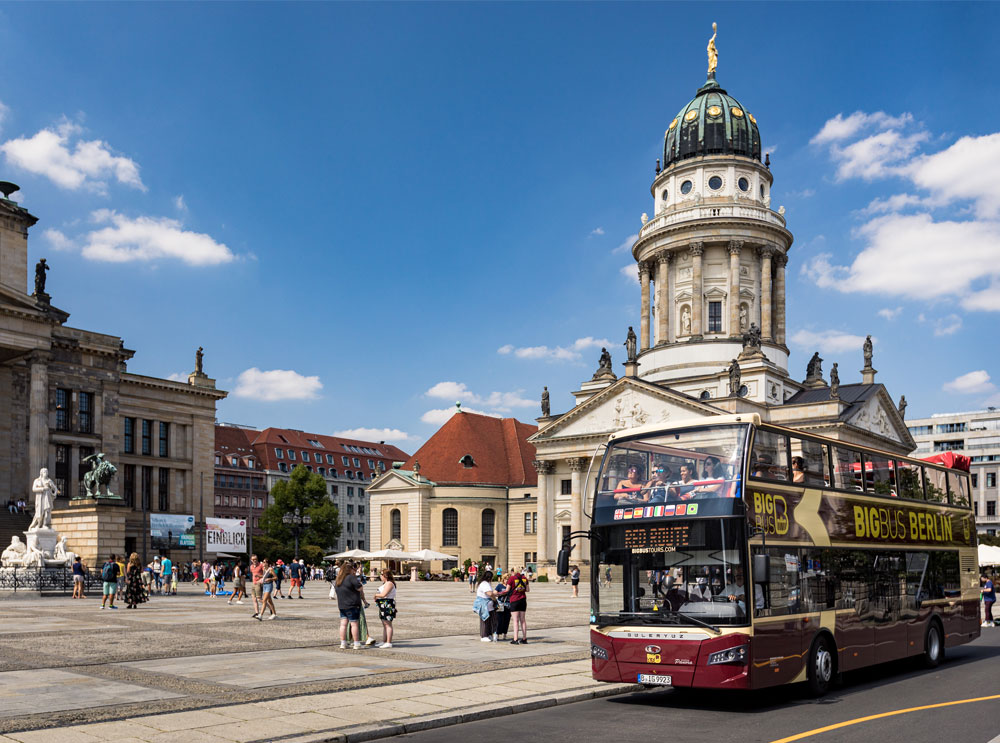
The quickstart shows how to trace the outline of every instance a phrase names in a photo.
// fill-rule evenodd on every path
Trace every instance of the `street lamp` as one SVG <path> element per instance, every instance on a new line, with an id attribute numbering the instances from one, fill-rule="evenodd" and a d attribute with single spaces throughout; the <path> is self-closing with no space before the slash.
<path id="1" fill-rule="evenodd" d="M 298 560 L 298 542 L 300 534 L 304 531 L 304 528 L 311 524 L 311 517 L 307 515 L 300 515 L 300 508 L 295 508 L 293 513 L 285 513 L 282 518 L 283 523 L 289 526 L 294 536 L 295 544 L 295 559 Z"/>

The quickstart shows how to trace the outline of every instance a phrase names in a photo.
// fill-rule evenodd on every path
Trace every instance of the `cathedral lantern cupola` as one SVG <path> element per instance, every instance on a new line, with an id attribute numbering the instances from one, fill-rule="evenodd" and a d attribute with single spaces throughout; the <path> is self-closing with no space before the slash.
<path id="1" fill-rule="evenodd" d="M 716 78 L 718 55 L 714 33 L 708 45 L 709 76 L 690 101 L 671 119 L 665 131 L 662 163 L 651 186 L 654 215 L 643 223 L 633 248 L 641 289 L 639 374 L 642 378 L 694 393 L 712 391 L 702 380 L 717 374 L 743 351 L 743 338 L 753 325 L 760 334 L 761 363 L 773 374 L 787 376 L 788 349 L 785 345 L 785 266 L 792 241 L 782 211 L 771 210 L 772 177 L 769 166 L 762 162 L 762 143 L 756 115 L 722 87 Z M 762 383 L 748 390 L 749 398 L 774 403 L 775 386 Z"/>

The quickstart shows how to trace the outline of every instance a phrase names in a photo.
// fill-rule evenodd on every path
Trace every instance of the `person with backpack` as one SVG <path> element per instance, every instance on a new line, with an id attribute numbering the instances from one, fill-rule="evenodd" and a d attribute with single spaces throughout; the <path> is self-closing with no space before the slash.
<path id="1" fill-rule="evenodd" d="M 506 588 L 502 593 L 509 599 L 511 618 L 514 624 L 514 631 L 515 637 L 511 640 L 511 644 L 527 644 L 526 613 L 526 593 L 530 590 L 529 578 L 519 569 L 515 569 L 506 582 Z M 517 638 L 520 632 L 520 639 Z"/>
<path id="2" fill-rule="evenodd" d="M 114 603 L 119 573 L 119 569 L 115 554 L 111 554 L 108 561 L 104 563 L 101 573 L 102 581 L 102 599 L 101 610 L 105 609 L 106 605 L 113 609 L 117 609 Z"/>
<path id="3" fill-rule="evenodd" d="M 278 559 L 272 567 L 275 579 L 274 582 L 274 589 L 272 599 L 275 597 L 280 598 L 284 598 L 281 589 L 281 583 L 285 575 L 285 571 L 286 569 L 282 560 Z"/>

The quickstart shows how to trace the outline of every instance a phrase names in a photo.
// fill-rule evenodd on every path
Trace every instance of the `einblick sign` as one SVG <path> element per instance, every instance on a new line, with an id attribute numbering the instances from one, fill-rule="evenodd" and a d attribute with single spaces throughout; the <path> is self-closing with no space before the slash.
<path id="1" fill-rule="evenodd" d="M 226 519 L 206 517 L 206 550 L 210 552 L 226 552 L 245 553 L 247 550 L 246 519 Z"/>

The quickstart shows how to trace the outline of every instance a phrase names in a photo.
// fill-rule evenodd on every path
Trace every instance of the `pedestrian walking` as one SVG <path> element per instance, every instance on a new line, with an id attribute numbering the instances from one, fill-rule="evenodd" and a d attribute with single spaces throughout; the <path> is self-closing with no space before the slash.
<path id="1" fill-rule="evenodd" d="M 478 568 L 476 563 L 474 562 L 469 565 L 468 571 L 468 580 L 469 584 L 470 592 L 475 592 L 476 576 Z"/>
<path id="2" fill-rule="evenodd" d="M 243 604 L 242 600 L 246 595 L 245 573 L 242 566 L 242 561 L 237 561 L 234 567 L 233 576 L 233 593 L 226 604 L 232 605 L 235 601 L 236 604 Z"/>
<path id="3" fill-rule="evenodd" d="M 152 568 L 154 583 L 155 592 L 162 593 L 162 565 L 160 556 L 155 556 L 152 564 Z"/>
<path id="4" fill-rule="evenodd" d="M 256 617 L 260 622 L 265 619 L 263 614 L 266 607 L 271 613 L 265 618 L 269 620 L 275 619 L 277 615 L 273 599 L 274 595 L 275 573 L 273 567 L 266 558 L 262 563 L 264 568 L 261 580 L 262 588 L 262 595 L 263 599 L 260 613 Z"/>
<path id="5" fill-rule="evenodd" d="M 981 577 L 981 589 L 985 613 L 984 617 L 983 627 L 993 627 L 995 625 L 992 613 L 992 608 L 996 599 L 994 586 L 992 580 L 984 573 Z"/>
<path id="6" fill-rule="evenodd" d="M 173 581 L 173 574 L 174 566 L 169 557 L 165 557 L 161 560 L 162 594 L 169 594 L 171 590 L 171 585 Z"/>
<path id="7" fill-rule="evenodd" d="M 280 598 L 284 597 L 281 590 L 281 584 L 284 577 L 285 570 L 285 566 L 282 560 L 278 559 L 272 567 L 275 577 L 275 587 L 274 592 L 276 597 Z"/>
<path id="8" fill-rule="evenodd" d="M 146 601 L 146 595 L 143 586 L 142 579 L 143 569 L 138 554 L 134 551 L 129 557 L 128 563 L 126 569 L 126 582 L 124 594 L 126 605 L 128 609 L 135 609 L 138 604 Z"/>
<path id="9" fill-rule="evenodd" d="M 114 605 L 114 601 L 117 590 L 117 582 L 119 569 L 115 554 L 111 554 L 108 561 L 104 563 L 101 573 L 102 581 L 102 600 L 101 609 L 108 607 L 111 609 L 118 609 Z"/>
<path id="10" fill-rule="evenodd" d="M 573 592 L 572 597 L 579 597 L 579 593 L 580 571 L 578 566 L 574 565 L 571 569 L 570 578 Z M 654 585 L 654 592 L 658 587 L 658 581 Z"/>
<path id="11" fill-rule="evenodd" d="M 83 564 L 80 556 L 76 556 L 72 565 L 73 583 L 73 592 L 72 599 L 85 598 L 84 590 L 85 586 L 86 569 Z"/>
<path id="12" fill-rule="evenodd" d="M 294 599 L 293 593 L 298 590 L 298 598 L 302 599 L 301 590 L 305 569 L 299 562 L 293 560 L 288 566 L 290 581 L 290 585 L 288 599 Z"/>
<path id="13" fill-rule="evenodd" d="M 125 564 L 125 554 L 117 557 L 116 562 L 118 568 L 117 589 L 116 594 L 120 596 L 124 594 L 125 586 L 126 567 Z"/>
<path id="14" fill-rule="evenodd" d="M 251 586 L 254 609 L 253 617 L 258 619 L 263 610 L 263 600 L 262 579 L 264 572 L 264 566 L 258 559 L 257 554 L 252 554 L 251 558 L 249 570 L 251 577 Z"/>
<path id="15" fill-rule="evenodd" d="M 353 649 L 362 649 L 359 620 L 362 608 L 367 604 L 364 595 L 363 585 L 357 575 L 353 563 L 345 562 L 340 568 L 334 585 L 341 619 L 340 628 L 340 649 L 347 649 L 347 633 L 349 628 L 353 642 Z"/>
<path id="16" fill-rule="evenodd" d="M 151 564 L 149 564 L 142 570 L 142 582 L 144 593 L 147 599 L 150 596 L 151 592 L 153 576 Z"/>
<path id="17" fill-rule="evenodd" d="M 396 615 L 396 585 L 392 571 L 388 568 L 383 568 L 381 575 L 383 584 L 376 593 L 374 599 L 379 612 L 379 616 L 383 626 L 383 643 L 379 645 L 380 649 L 392 648 L 393 627 L 392 623 Z"/>
<path id="18" fill-rule="evenodd" d="M 514 624 L 514 639 L 511 640 L 511 644 L 527 644 L 526 613 L 526 594 L 530 589 L 530 583 L 528 577 L 518 568 L 510 576 L 506 582 L 505 595 L 509 596 L 511 616 L 511 620 Z"/>
<path id="19" fill-rule="evenodd" d="M 494 599 L 496 595 L 492 585 L 492 572 L 484 570 L 477 574 L 479 581 L 476 590 L 476 596 L 473 606 L 473 610 L 480 618 L 481 642 L 496 642 L 495 605 Z"/>

